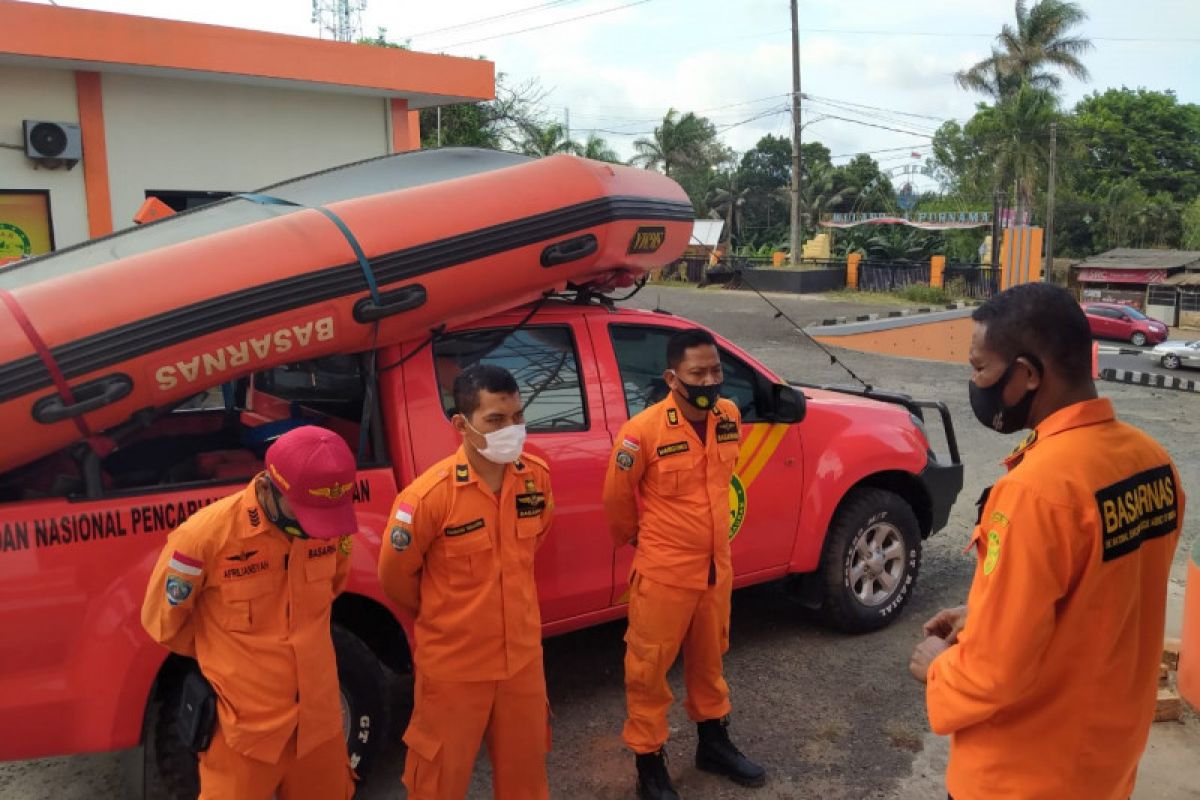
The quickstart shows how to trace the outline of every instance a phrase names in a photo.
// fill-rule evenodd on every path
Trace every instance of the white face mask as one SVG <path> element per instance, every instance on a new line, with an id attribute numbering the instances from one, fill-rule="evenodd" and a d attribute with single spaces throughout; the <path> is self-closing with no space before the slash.
<path id="1" fill-rule="evenodd" d="M 487 446 L 478 450 L 480 455 L 495 463 L 506 464 L 516 461 L 521 455 L 526 438 L 525 424 L 515 424 L 496 431 L 484 434 L 473 427 L 470 423 L 466 422 L 467 426 L 474 432 L 484 437 Z"/>

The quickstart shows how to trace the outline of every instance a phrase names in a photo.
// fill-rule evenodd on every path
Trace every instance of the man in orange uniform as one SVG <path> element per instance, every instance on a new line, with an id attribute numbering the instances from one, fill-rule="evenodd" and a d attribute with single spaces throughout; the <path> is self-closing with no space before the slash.
<path id="1" fill-rule="evenodd" d="M 666 767 L 664 749 L 668 736 L 667 714 L 673 699 L 665 675 L 683 648 L 688 715 L 698 724 L 697 768 L 727 776 L 743 786 L 764 786 L 766 771 L 745 757 L 730 741 L 726 728 L 731 706 L 721 658 L 727 650 L 732 581 L 728 493 L 740 441 L 740 412 L 734 403 L 719 397 L 723 374 L 715 340 L 706 330 L 690 329 L 678 332 L 668 341 L 665 380 L 671 393 L 630 420 L 621 429 L 606 477 L 604 502 L 612 534 L 619 546 L 631 542 L 636 548 L 630 587 L 625 675 L 628 714 L 622 738 L 636 756 L 638 797 L 644 800 L 678 800 Z M 637 495 L 643 500 L 640 521 Z"/>
<path id="2" fill-rule="evenodd" d="M 200 510 L 170 534 L 151 577 L 142 611 L 142 623 L 152 637 L 176 653 L 194 657 L 217 697 L 217 724 L 209 748 L 200 754 L 200 800 L 337 800 L 353 796 L 354 786 L 343 730 L 336 662 L 330 631 L 330 606 L 348 578 L 351 534 L 358 527 L 351 501 L 356 462 L 345 442 L 328 430 L 306 425 L 281 436 L 266 452 L 266 469 L 242 491 Z"/>
<path id="3" fill-rule="evenodd" d="M 549 796 L 545 762 L 549 742 L 548 709 L 541 645 L 541 622 L 534 576 L 534 556 L 551 524 L 554 505 L 546 463 L 522 452 L 525 436 L 523 406 L 513 375 L 498 366 L 476 365 L 463 370 L 454 380 L 455 413 L 451 423 L 462 436 L 462 447 L 415 480 L 398 496 L 380 554 L 379 575 L 385 592 L 401 610 L 415 617 L 415 674 L 414 711 L 404 739 L 408 747 L 404 778 L 410 800 L 463 800 L 480 745 L 485 740 L 493 769 L 493 793 L 498 800 L 543 800 Z"/>
<path id="4" fill-rule="evenodd" d="M 966 607 L 941 612 L 926 624 L 927 637 L 913 655 L 910 671 L 927 685 L 927 708 L 933 731 L 952 736 L 947 788 L 956 800 L 1125 800 L 1132 794 L 1137 766 L 1152 722 L 1164 625 L 1167 580 L 1183 517 L 1184 499 L 1177 471 L 1164 449 L 1142 432 L 1116 420 L 1110 400 L 1098 398 L 1090 373 L 1091 336 L 1085 316 L 1068 292 L 1047 284 L 1025 284 L 1006 291 L 976 310 L 970 361 L 974 372 L 970 390 L 972 408 L 982 423 L 1006 434 L 1028 427 L 1034 431 L 1006 461 L 1008 472 L 983 496 L 972 542 L 978 561 Z"/>

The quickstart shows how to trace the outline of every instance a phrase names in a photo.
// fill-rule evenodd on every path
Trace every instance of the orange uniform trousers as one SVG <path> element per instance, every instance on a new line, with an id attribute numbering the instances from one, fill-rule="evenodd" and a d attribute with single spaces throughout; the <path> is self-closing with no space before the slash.
<path id="1" fill-rule="evenodd" d="M 485 741 L 493 771 L 493 796 L 498 800 L 547 800 L 549 796 L 545 759 L 549 748 L 549 712 L 541 653 L 508 679 L 495 681 L 440 681 L 416 674 L 413 717 L 403 739 L 408 747 L 403 781 L 410 800 L 464 800 L 481 743 Z"/>
<path id="2" fill-rule="evenodd" d="M 667 681 L 667 674 L 682 648 L 684 659 L 687 714 L 695 722 L 725 717 L 731 710 L 728 686 L 723 676 L 722 657 L 728 649 L 732 578 L 728 573 L 714 585 L 702 590 L 678 588 L 657 582 L 639 573 L 635 575 L 631 584 L 626 638 L 625 677 L 628 716 L 623 729 L 623 740 L 630 749 L 639 754 L 657 752 L 668 740 L 667 714 L 674 698 Z"/>
<path id="3" fill-rule="evenodd" d="M 340 800 L 348 800 L 354 796 L 355 786 L 344 738 L 340 735 L 318 746 L 302 757 L 296 758 L 296 736 L 292 736 L 277 763 L 267 763 L 250 757 L 229 748 L 218 724 L 208 750 L 199 756 L 199 766 L 201 790 L 199 800 Z"/>

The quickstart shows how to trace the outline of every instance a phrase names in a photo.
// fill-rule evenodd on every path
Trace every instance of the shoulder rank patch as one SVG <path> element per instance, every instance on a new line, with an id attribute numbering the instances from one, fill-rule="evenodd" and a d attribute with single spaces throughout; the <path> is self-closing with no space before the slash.
<path id="1" fill-rule="evenodd" d="M 172 606 L 177 606 L 185 602 L 189 597 L 193 590 L 193 583 L 173 575 L 169 575 L 166 580 L 165 587 L 165 592 L 168 603 Z"/>
<path id="2" fill-rule="evenodd" d="M 251 527 L 259 527 L 261 524 L 261 517 L 258 507 L 247 509 L 248 522 Z"/>
<path id="3" fill-rule="evenodd" d="M 537 488 L 536 481 L 528 477 L 525 481 L 525 488 L 526 492 L 535 492 Z"/>
<path id="4" fill-rule="evenodd" d="M 400 525 L 396 525 L 391 528 L 389 535 L 391 546 L 398 552 L 402 552 L 410 546 L 411 542 L 411 532 L 406 528 Z"/>
<path id="5" fill-rule="evenodd" d="M 444 528 L 444 535 L 448 537 L 460 536 L 480 529 L 485 527 L 484 519 L 480 518 L 460 525 Z"/>
<path id="6" fill-rule="evenodd" d="M 622 470 L 628 470 L 633 467 L 635 460 L 634 456 L 627 451 L 622 449 L 617 452 L 615 459 L 618 468 Z"/>
<path id="7" fill-rule="evenodd" d="M 1102 559 L 1106 562 L 1137 551 L 1145 541 L 1168 535 L 1179 526 L 1178 494 L 1174 480 L 1174 474 L 1169 466 L 1164 465 L 1137 474 L 1095 493 L 1102 529 Z"/>
<path id="8" fill-rule="evenodd" d="M 469 470 L 467 464 L 460 464 L 455 466 L 455 478 L 456 482 L 463 483 L 467 482 L 469 479 Z"/>
<path id="9" fill-rule="evenodd" d="M 540 492 L 534 492 L 516 495 L 515 501 L 517 514 L 518 518 L 523 518 L 539 516 L 545 508 L 546 503 L 545 498 L 545 494 Z"/>
<path id="10" fill-rule="evenodd" d="M 715 430 L 716 434 L 716 439 L 718 443 L 735 441 L 739 441 L 740 435 L 737 423 L 732 420 L 723 419 L 717 422 Z"/>
<path id="11" fill-rule="evenodd" d="M 352 536 L 348 535 L 339 538 L 338 543 L 338 549 L 341 554 L 348 557 L 352 552 L 353 546 L 353 540 Z"/>
<path id="12" fill-rule="evenodd" d="M 657 455 L 661 457 L 668 456 L 689 451 L 689 443 L 685 441 L 661 446 L 657 448 Z"/>
<path id="13" fill-rule="evenodd" d="M 670 425 L 677 426 L 679 423 L 677 410 L 673 408 L 668 408 L 666 411 L 667 420 Z"/>

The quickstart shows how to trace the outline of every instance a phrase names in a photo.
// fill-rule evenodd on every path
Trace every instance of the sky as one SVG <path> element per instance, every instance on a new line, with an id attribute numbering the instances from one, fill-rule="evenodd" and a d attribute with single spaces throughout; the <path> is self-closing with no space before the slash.
<path id="1" fill-rule="evenodd" d="M 360 18 L 367 36 L 384 27 L 389 41 L 407 41 L 416 50 L 490 59 L 511 84 L 535 78 L 544 94 L 545 118 L 568 122 L 573 138 L 583 139 L 592 131 L 606 138 L 622 156 L 631 156 L 633 140 L 650 134 L 670 106 L 712 119 L 726 144 L 741 154 L 766 134 L 789 135 L 791 76 L 789 0 L 368 0 Z M 884 169 L 899 175 L 929 154 L 929 137 L 944 119 L 967 120 L 982 97 L 957 89 L 952 74 L 986 56 L 1003 23 L 1013 21 L 1013 0 L 799 0 L 802 92 L 809 96 L 802 111 L 803 139 L 822 141 L 841 164 L 858 152 L 870 152 Z M 1200 0 L 1080 0 L 1090 17 L 1079 31 L 1095 43 L 1084 59 L 1092 80 L 1064 79 L 1063 100 L 1068 107 L 1091 92 L 1122 86 L 1175 91 L 1182 102 L 1200 103 Z M 162 17 L 306 36 L 322 35 L 312 20 L 312 0 L 56 0 L 57 5 Z M 932 188 L 920 177 L 914 188 Z"/>

